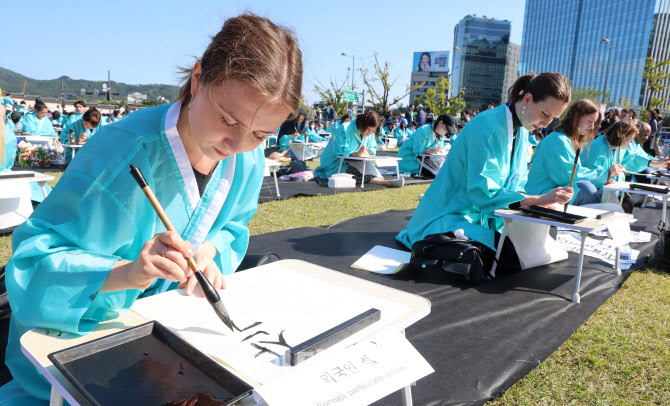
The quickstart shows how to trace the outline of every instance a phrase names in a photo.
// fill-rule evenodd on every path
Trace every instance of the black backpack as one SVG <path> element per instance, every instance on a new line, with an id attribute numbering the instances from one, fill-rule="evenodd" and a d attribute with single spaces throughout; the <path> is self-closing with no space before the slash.
<path id="1" fill-rule="evenodd" d="M 461 277 L 471 284 L 476 285 L 491 277 L 490 270 L 495 257 L 489 254 L 489 250 L 486 245 L 467 238 L 457 238 L 453 232 L 428 235 L 425 239 L 416 242 L 412 247 L 410 263 L 410 268 L 418 272 L 428 272 L 440 274 L 450 274 Z"/>

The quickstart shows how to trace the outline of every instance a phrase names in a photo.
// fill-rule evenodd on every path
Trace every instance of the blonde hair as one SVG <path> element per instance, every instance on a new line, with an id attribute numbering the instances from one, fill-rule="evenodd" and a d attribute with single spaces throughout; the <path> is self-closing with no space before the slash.
<path id="1" fill-rule="evenodd" d="M 200 60 L 203 69 L 200 78 L 201 85 L 217 85 L 226 80 L 240 80 L 255 88 L 270 102 L 279 102 L 286 105 L 292 111 L 288 118 L 293 120 L 297 115 L 301 95 L 303 70 L 301 53 L 294 33 L 288 29 L 277 25 L 268 19 L 250 13 L 246 13 L 226 20 L 220 32 L 215 35 Z M 184 105 L 191 97 L 191 85 L 192 69 L 181 69 L 184 74 L 182 87 L 178 98 Z"/>

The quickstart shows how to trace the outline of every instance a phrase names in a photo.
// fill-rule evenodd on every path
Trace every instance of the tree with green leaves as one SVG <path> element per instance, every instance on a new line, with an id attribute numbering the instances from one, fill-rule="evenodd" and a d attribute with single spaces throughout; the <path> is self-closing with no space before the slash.
<path id="1" fill-rule="evenodd" d="M 403 95 L 389 100 L 390 91 L 397 80 L 397 78 L 391 81 L 389 71 L 390 65 L 390 61 L 385 61 L 383 65 L 379 63 L 378 53 L 375 53 L 372 71 L 365 67 L 359 68 L 364 83 L 367 89 L 366 95 L 369 96 L 365 98 L 373 104 L 375 110 L 379 112 L 385 112 L 385 106 L 391 106 L 395 105 L 413 91 L 419 89 L 425 82 L 413 86 L 407 86 Z M 381 90 L 376 87 L 377 83 L 381 84 Z"/>
<path id="2" fill-rule="evenodd" d="M 443 114 L 449 114 L 456 117 L 460 111 L 465 108 L 466 104 L 463 98 L 463 92 L 447 98 L 447 95 L 450 91 L 450 80 L 443 76 L 436 81 L 436 87 L 427 90 L 424 96 L 417 98 L 416 102 L 422 104 L 427 108 L 431 108 L 436 116 Z"/>
<path id="3" fill-rule="evenodd" d="M 646 112 L 651 109 L 664 107 L 666 101 L 662 99 L 654 97 L 657 94 L 670 87 L 670 59 L 656 62 L 655 58 L 647 57 L 645 61 L 645 67 L 642 76 L 646 83 L 648 95 L 647 104 L 646 108 L 643 112 L 643 117 L 646 117 Z"/>
<path id="4" fill-rule="evenodd" d="M 348 103 L 343 100 L 345 89 L 349 80 L 349 75 L 340 83 L 338 83 L 337 79 L 333 80 L 332 77 L 328 86 L 323 85 L 320 81 L 317 80 L 318 85 L 314 85 L 314 90 L 319 96 L 322 101 L 327 104 L 332 104 L 337 116 L 340 117 L 347 113 Z M 351 91 L 355 91 L 353 88 Z"/>

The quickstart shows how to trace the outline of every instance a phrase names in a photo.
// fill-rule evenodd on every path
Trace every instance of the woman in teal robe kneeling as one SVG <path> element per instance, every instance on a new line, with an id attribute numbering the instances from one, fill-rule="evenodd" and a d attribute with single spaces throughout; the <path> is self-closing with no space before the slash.
<path id="1" fill-rule="evenodd" d="M 46 404 L 50 396 L 50 385 L 22 353 L 19 340 L 26 331 L 40 327 L 84 335 L 94 330 L 99 323 L 129 309 L 136 299 L 183 287 L 188 295 L 194 292 L 196 281 L 184 259 L 192 256 L 216 289 L 225 288 L 224 275 L 235 271 L 246 253 L 249 237 L 248 222 L 255 213 L 264 170 L 264 156 L 261 144 L 283 121 L 297 115 L 302 83 L 301 53 L 294 34 L 265 18 L 244 14 L 226 21 L 201 58 L 193 66 L 175 103 L 137 111 L 117 124 L 102 128 L 97 136 L 89 140 L 63 175 L 53 192 L 13 234 L 13 255 L 7 266 L 6 281 L 12 313 L 6 363 L 15 379 L 0 389 L 3 404 L 21 405 Z M 178 232 L 167 232 L 128 170 L 131 164 L 139 167 Z"/>
<path id="2" fill-rule="evenodd" d="M 432 234 L 452 232 L 462 229 L 466 237 L 486 245 L 488 252 L 484 255 L 490 259 L 493 257 L 503 224 L 502 219 L 494 215 L 494 210 L 534 205 L 547 206 L 567 203 L 572 197 L 572 188 L 560 187 L 542 195 L 525 195 L 524 188 L 527 176 L 528 149 L 528 131 L 541 127 L 545 127 L 555 118 L 562 114 L 570 100 L 571 91 L 567 80 L 562 74 L 544 73 L 537 76 L 527 75 L 520 77 L 513 86 L 510 95 L 511 102 L 483 112 L 474 117 L 460 132 L 458 142 L 454 143 L 443 166 L 423 197 L 408 224 L 407 229 L 397 234 L 396 239 L 410 249 L 417 242 Z M 519 269 L 518 260 L 512 244 L 506 238 L 497 272 L 501 274 Z"/>

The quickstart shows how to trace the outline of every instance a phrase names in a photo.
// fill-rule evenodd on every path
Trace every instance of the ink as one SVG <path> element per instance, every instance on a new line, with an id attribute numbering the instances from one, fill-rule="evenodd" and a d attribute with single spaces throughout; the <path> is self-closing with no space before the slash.
<path id="1" fill-rule="evenodd" d="M 248 336 L 242 340 L 240 341 L 245 341 L 255 336 L 255 335 L 262 334 L 268 335 L 270 334 L 264 331 L 257 331 L 257 332 Z"/>
<path id="2" fill-rule="evenodd" d="M 288 345 L 283 336 L 283 332 L 286 330 L 283 330 L 279 335 L 279 340 L 278 342 L 264 341 L 259 341 L 259 343 L 272 344 L 283 346 L 290 349 L 291 347 L 292 346 Z"/>
<path id="3" fill-rule="evenodd" d="M 261 322 L 256 322 L 250 325 L 243 329 L 240 329 L 231 319 L 231 322 L 233 326 L 233 331 L 236 330 L 239 332 L 243 332 L 259 325 L 263 323 Z"/>
<path id="4" fill-rule="evenodd" d="M 267 348 L 261 346 L 255 343 L 251 343 L 251 346 L 255 348 L 260 350 L 260 352 L 255 355 L 254 358 L 256 358 L 264 353 L 271 353 L 278 357 L 280 356 L 280 355 Z"/>

